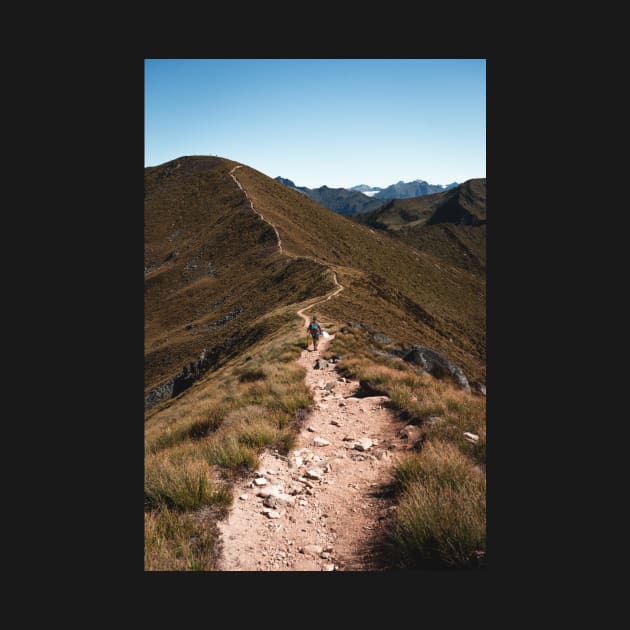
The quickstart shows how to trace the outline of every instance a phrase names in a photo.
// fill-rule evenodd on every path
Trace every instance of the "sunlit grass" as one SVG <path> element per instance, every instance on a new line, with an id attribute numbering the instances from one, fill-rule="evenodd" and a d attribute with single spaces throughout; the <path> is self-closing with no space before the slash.
<path id="1" fill-rule="evenodd" d="M 395 467 L 394 476 L 400 493 L 399 502 L 389 534 L 391 546 L 400 565 L 411 568 L 441 566 L 455 568 L 470 567 L 473 552 L 486 550 L 486 490 L 485 475 L 453 445 L 441 442 L 427 443 L 420 454 L 410 456 Z"/>
<path id="2" fill-rule="evenodd" d="M 159 509 L 144 514 L 144 566 L 146 571 L 207 571 L 215 569 L 215 535 L 214 528 L 189 514 L 172 511 L 161 505 Z"/>
<path id="3" fill-rule="evenodd" d="M 228 505 L 231 501 L 231 495 L 228 489 L 213 480 L 211 468 L 205 462 L 198 460 L 187 460 L 179 465 L 170 460 L 167 456 L 149 457 L 145 463 L 145 482 L 144 486 L 145 504 L 147 508 L 156 508 L 162 505 L 167 507 L 188 510 L 210 505 Z"/>

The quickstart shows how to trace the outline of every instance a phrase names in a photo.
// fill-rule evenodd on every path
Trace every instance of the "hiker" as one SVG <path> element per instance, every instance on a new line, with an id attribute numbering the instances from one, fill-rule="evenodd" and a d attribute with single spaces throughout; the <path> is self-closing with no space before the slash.
<path id="1" fill-rule="evenodd" d="M 309 324 L 307 328 L 307 334 L 312 336 L 314 349 L 316 352 L 318 348 L 318 343 L 319 337 L 322 333 L 321 327 L 315 315 L 313 315 L 312 320 Z"/>

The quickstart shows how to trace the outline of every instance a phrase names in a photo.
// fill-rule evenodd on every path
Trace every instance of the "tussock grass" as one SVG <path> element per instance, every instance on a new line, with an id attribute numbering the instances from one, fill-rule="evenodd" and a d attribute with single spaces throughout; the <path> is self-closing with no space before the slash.
<path id="1" fill-rule="evenodd" d="M 165 457 L 158 457 L 148 458 L 145 464 L 145 482 L 144 486 L 145 506 L 150 509 L 163 506 L 185 510 L 195 509 L 203 506 L 214 505 L 229 505 L 231 501 L 231 495 L 228 489 L 217 484 L 212 477 L 212 472 L 208 464 L 202 461 L 188 460 L 179 465 Z"/>
<path id="2" fill-rule="evenodd" d="M 229 405 L 217 405 L 210 407 L 204 411 L 196 413 L 191 419 L 182 421 L 170 425 L 154 439 L 147 441 L 145 450 L 153 453 L 176 445 L 188 440 L 198 440 L 206 437 L 219 428 L 230 409 Z"/>
<path id="3" fill-rule="evenodd" d="M 233 474 L 247 470 L 252 470 L 256 468 L 258 464 L 258 457 L 256 451 L 250 446 L 240 443 L 239 436 L 231 433 L 230 433 L 217 440 L 213 441 L 207 444 L 202 448 L 202 452 L 208 463 L 226 469 L 227 472 Z"/>
<path id="4" fill-rule="evenodd" d="M 241 393 L 241 401 L 247 405 L 259 405 L 264 404 L 269 411 L 283 412 L 292 416 L 299 409 L 308 407 L 312 402 L 311 394 L 303 381 L 305 372 L 300 366 L 287 366 L 282 369 L 276 368 L 270 369 L 269 377 L 264 383 L 258 382 L 252 384 Z"/>
<path id="5" fill-rule="evenodd" d="M 253 382 L 261 380 L 264 380 L 267 376 L 262 369 L 253 369 L 244 371 L 240 374 L 238 378 L 239 382 L 244 383 Z"/>
<path id="6" fill-rule="evenodd" d="M 367 335 L 361 331 L 345 327 L 345 331 L 334 340 L 329 351 L 330 356 L 341 353 L 344 357 L 338 364 L 341 371 L 350 377 L 366 381 L 389 394 L 391 407 L 399 412 L 406 422 L 421 426 L 426 439 L 430 441 L 445 441 L 455 444 L 461 452 L 471 457 L 476 464 L 486 465 L 486 398 L 468 394 L 447 380 L 436 379 L 429 373 L 417 374 L 414 367 L 401 361 L 394 363 L 386 357 L 370 354 L 366 346 Z M 479 435 L 478 443 L 468 442 L 464 436 L 465 431 Z M 436 417 L 441 419 L 434 423 L 428 421 Z"/>
<path id="7" fill-rule="evenodd" d="M 484 473 L 454 446 L 443 442 L 427 443 L 420 454 L 408 457 L 396 467 L 394 475 L 400 494 L 399 502 L 390 531 L 390 544 L 400 565 L 409 568 L 434 567 L 465 568 L 471 566 L 471 559 L 474 551 L 486 551 L 486 485 Z"/>
<path id="8" fill-rule="evenodd" d="M 199 509 L 218 509 L 211 521 L 231 502 L 230 482 L 259 466 L 258 454 L 266 447 L 286 454 L 294 445 L 296 436 L 293 428 L 297 410 L 312 405 L 312 397 L 304 382 L 305 370 L 293 362 L 301 353 L 300 341 L 285 331 L 275 331 L 273 336 L 250 348 L 247 355 L 231 360 L 185 394 L 177 402 L 149 414 L 145 424 L 145 570 L 213 570 L 215 540 L 208 527 L 199 528 L 195 515 Z"/>
<path id="9" fill-rule="evenodd" d="M 343 355 L 337 366 L 347 375 L 358 380 L 365 380 L 387 393 L 391 399 L 390 406 L 399 412 L 402 420 L 419 425 L 422 430 L 422 450 L 407 457 L 394 468 L 393 478 L 398 504 L 386 541 L 396 565 L 407 568 L 461 568 L 473 566 L 473 552 L 485 551 L 486 537 L 485 455 L 486 449 L 485 398 L 470 395 L 447 381 L 438 380 L 428 373 L 417 374 L 414 367 L 382 356 L 369 353 L 369 342 L 364 332 L 344 326 L 329 348 L 328 356 Z M 479 435 L 479 443 L 471 444 L 464 437 L 464 431 Z"/>
<path id="10" fill-rule="evenodd" d="M 462 454 L 456 446 L 443 441 L 427 442 L 421 453 L 408 456 L 397 465 L 394 471 L 394 477 L 397 487 L 403 491 L 408 490 L 410 486 L 419 483 L 424 484 L 433 483 L 454 488 L 462 487 L 466 484 L 470 476 L 478 477 L 480 473 L 466 456 Z"/>
<path id="11" fill-rule="evenodd" d="M 179 513 L 161 506 L 154 511 L 144 513 L 144 562 L 145 570 L 152 571 L 206 571 L 215 569 L 215 529 L 186 514 Z"/>

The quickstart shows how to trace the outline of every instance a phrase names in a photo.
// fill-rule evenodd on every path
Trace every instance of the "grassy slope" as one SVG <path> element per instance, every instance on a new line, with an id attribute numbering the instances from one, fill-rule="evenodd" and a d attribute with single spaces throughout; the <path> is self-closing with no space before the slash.
<path id="1" fill-rule="evenodd" d="M 284 305 L 319 295 L 333 287 L 330 272 L 309 260 L 293 260 L 279 254 L 273 229 L 256 216 L 229 175 L 229 171 L 236 163 L 219 158 L 187 157 L 145 170 L 145 388 L 150 388 L 174 374 L 185 364 L 196 359 L 203 348 L 232 343 L 236 349 L 247 336 L 249 340 L 259 318 Z M 239 307 L 245 310 L 222 326 L 208 327 Z"/>
<path id="2" fill-rule="evenodd" d="M 482 277 L 485 277 L 486 255 L 486 179 L 472 179 L 451 190 L 436 194 L 406 199 L 394 200 L 377 211 L 353 217 L 354 221 L 382 230 L 386 230 L 421 251 L 425 251 Z M 467 221 L 478 221 L 479 225 L 462 225 L 462 220 Z"/>
<path id="3" fill-rule="evenodd" d="M 292 446 L 297 426 L 301 421 L 299 411 L 312 403 L 312 397 L 304 382 L 304 369 L 294 363 L 305 343 L 295 327 L 295 317 L 292 306 L 269 317 L 267 332 L 247 345 L 247 354 L 229 358 L 215 370 L 206 374 L 187 391 L 172 399 L 162 402 L 145 412 L 145 570 L 214 570 L 216 566 L 216 521 L 224 516 L 231 500 L 230 485 L 240 475 L 257 467 L 259 454 L 263 448 L 275 448 L 285 454 Z"/>
<path id="4" fill-rule="evenodd" d="M 257 209 L 277 226 L 287 254 L 311 256 L 336 269 L 340 282 L 348 288 L 334 299 L 321 306 L 320 312 L 337 322 L 360 321 L 402 343 L 422 343 L 442 352 L 462 367 L 468 376 L 485 382 L 485 279 L 428 253 L 411 248 L 399 239 L 358 224 L 319 205 L 251 168 L 243 167 L 237 171 L 240 180 L 252 198 Z"/>
<path id="5" fill-rule="evenodd" d="M 145 266 L 161 265 L 145 274 L 146 361 L 147 383 L 156 382 L 198 355 L 199 349 L 233 338 L 233 346 L 217 369 L 208 373 L 184 393 L 145 411 L 145 570 L 212 570 L 215 566 L 215 525 L 229 504 L 229 481 L 246 469 L 254 469 L 260 449 L 274 447 L 282 452 L 290 448 L 300 410 L 312 402 L 301 372 L 293 362 L 299 353 L 302 325 L 294 310 L 333 289 L 330 273 L 317 262 L 278 254 L 273 230 L 254 215 L 228 173 L 236 163 L 218 158 L 182 158 L 146 171 Z M 485 349 L 483 296 L 479 292 L 479 279 L 385 235 L 357 225 L 245 166 L 236 172 L 260 211 L 278 226 L 286 252 L 295 256 L 310 256 L 334 267 L 347 290 L 317 309 L 326 329 L 335 333 L 335 321 L 359 320 L 389 334 L 395 341 L 422 342 L 446 353 L 473 377 L 482 378 Z M 206 326 L 239 305 L 246 309 L 239 317 L 217 330 Z M 186 332 L 183 325 L 192 322 L 198 325 Z M 410 536 L 399 532 L 403 546 Z M 203 267 L 185 269 L 191 261 Z M 449 332 L 456 343 L 444 341 Z M 208 262 L 216 275 L 208 275 Z M 165 260 L 173 250 L 180 253 Z"/>

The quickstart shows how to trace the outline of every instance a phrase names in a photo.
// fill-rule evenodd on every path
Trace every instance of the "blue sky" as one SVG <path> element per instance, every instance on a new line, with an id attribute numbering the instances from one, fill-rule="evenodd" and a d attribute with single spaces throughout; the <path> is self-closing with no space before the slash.
<path id="1" fill-rule="evenodd" d="M 436 185 L 486 176 L 486 92 L 485 59 L 438 60 L 402 59 L 145 59 L 145 166 L 154 166 L 184 155 L 216 155 L 244 163 L 272 177 L 281 176 L 307 187 L 349 187 L 360 184 L 382 187 L 401 181 L 424 180 Z"/>

